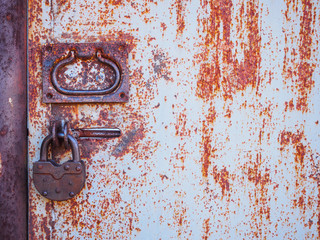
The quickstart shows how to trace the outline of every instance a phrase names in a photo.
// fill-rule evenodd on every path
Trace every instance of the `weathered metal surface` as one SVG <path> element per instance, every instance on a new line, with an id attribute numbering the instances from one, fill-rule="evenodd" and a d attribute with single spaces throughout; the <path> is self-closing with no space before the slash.
<path id="1" fill-rule="evenodd" d="M 226 0 L 204 1 L 93 1 L 89 0 L 47 1 L 30 2 L 29 24 L 30 142 L 29 153 L 30 165 L 39 158 L 39 142 L 47 132 L 49 121 L 57 119 L 69 119 L 72 129 L 103 127 L 122 129 L 122 137 L 106 140 L 91 140 L 79 141 L 82 156 L 87 166 L 87 182 L 82 194 L 67 202 L 54 203 L 37 196 L 30 176 L 30 238 L 61 239 L 288 239 L 316 239 L 320 237 L 319 128 L 320 94 L 319 48 L 320 2 L 314 0 L 288 1 Z M 130 101 L 124 104 L 42 104 L 41 99 L 41 45 L 58 43 L 103 42 L 127 42 L 132 50 L 129 55 Z"/>
<path id="2" fill-rule="evenodd" d="M 43 101 L 46 103 L 62 103 L 77 102 L 81 103 L 92 102 L 128 102 L 129 89 L 127 61 L 129 49 L 127 45 L 121 42 L 115 43 L 110 42 L 108 43 L 88 43 L 68 44 L 64 43 L 58 44 L 48 44 L 43 47 L 43 56 L 42 60 L 43 72 Z"/>
<path id="3" fill-rule="evenodd" d="M 27 118 L 27 114 L 26 109 L 27 105 L 26 68 L 26 25 L 27 5 L 25 1 L 21 0 L 0 0 L 0 17 L 1 21 L 0 28 L 0 83 L 1 87 L 0 96 L 0 239 L 25 239 L 27 235 Z"/>
<path id="4" fill-rule="evenodd" d="M 48 159 L 48 154 L 49 144 L 53 142 L 53 134 L 49 134 L 43 141 L 41 145 L 40 156 L 40 160 L 33 164 L 33 181 L 36 188 L 41 195 L 48 199 L 56 201 L 63 201 L 68 200 L 76 196 L 83 188 L 85 183 L 86 173 L 85 168 L 85 164 L 80 158 L 80 153 L 78 143 L 75 138 L 70 135 L 66 135 L 67 140 L 71 146 L 72 154 L 72 160 L 67 161 L 62 164 L 58 164 L 54 159 Z M 57 135 L 63 138 L 64 136 L 62 133 Z"/>

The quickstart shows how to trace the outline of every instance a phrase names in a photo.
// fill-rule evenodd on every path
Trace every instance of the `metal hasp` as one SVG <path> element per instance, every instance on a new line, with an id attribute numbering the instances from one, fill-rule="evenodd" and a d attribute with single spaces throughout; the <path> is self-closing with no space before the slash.
<path id="1" fill-rule="evenodd" d="M 129 99 L 129 88 L 127 62 L 129 47 L 124 43 L 86 43 L 68 44 L 62 43 L 60 44 L 50 44 L 43 47 L 42 52 L 43 56 L 42 60 L 43 74 L 43 102 L 48 103 L 74 103 L 97 102 L 127 102 Z"/>
<path id="2" fill-rule="evenodd" d="M 71 146 L 72 151 L 73 159 L 66 162 L 62 164 L 58 164 L 52 159 L 48 160 L 48 148 L 50 143 L 53 142 L 53 135 L 49 134 L 42 142 L 40 156 L 40 160 L 33 164 L 33 177 L 34 185 L 41 195 L 51 200 L 60 201 L 67 200 L 73 197 L 79 193 L 82 189 L 84 187 L 86 175 L 85 166 L 84 162 L 80 158 L 79 146 L 75 138 L 74 139 L 71 135 L 67 135 L 68 141 Z M 62 137 L 59 133 L 57 137 Z"/>

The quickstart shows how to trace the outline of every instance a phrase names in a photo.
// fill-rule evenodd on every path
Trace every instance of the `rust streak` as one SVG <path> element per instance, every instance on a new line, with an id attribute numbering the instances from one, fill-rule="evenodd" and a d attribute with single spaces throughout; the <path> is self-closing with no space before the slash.
<path id="1" fill-rule="evenodd" d="M 235 54 L 232 54 L 233 43 L 230 39 L 230 29 L 232 25 L 231 20 L 231 16 L 233 4 L 231 0 L 221 0 L 208 3 L 210 7 L 210 16 L 202 22 L 205 34 L 206 32 L 204 51 L 200 54 L 201 64 L 198 82 L 197 83 L 197 95 L 202 98 L 207 100 L 211 99 L 215 92 L 222 91 L 222 94 L 225 99 L 233 99 L 233 94 L 238 91 L 243 91 L 250 85 L 258 91 L 260 83 L 259 71 L 261 60 L 261 39 L 259 27 L 259 17 L 257 1 L 253 0 L 247 2 L 246 7 L 243 3 L 239 18 L 244 18 L 240 22 L 240 29 L 246 29 L 247 33 L 247 37 L 246 42 L 239 38 L 240 44 L 244 46 L 244 60 L 241 62 L 238 61 Z M 223 28 L 221 37 L 220 29 L 221 24 Z"/>
<path id="2" fill-rule="evenodd" d="M 214 166 L 213 169 L 213 177 L 215 181 L 215 182 L 219 184 L 222 190 L 222 197 L 224 196 L 226 191 L 229 191 L 229 185 L 230 187 L 229 178 L 230 176 L 228 170 L 227 172 L 226 167 L 219 171 L 218 170 L 217 166 Z"/>
<path id="3" fill-rule="evenodd" d="M 185 21 L 184 17 L 185 5 L 182 0 L 176 0 L 176 5 L 177 21 L 177 35 L 182 35 L 185 28 Z"/>
<path id="4" fill-rule="evenodd" d="M 297 110 L 305 112 L 308 106 L 307 99 L 308 101 L 308 94 L 310 93 L 314 83 L 312 79 L 313 71 L 314 73 L 315 64 L 310 64 L 309 62 L 311 58 L 312 46 L 312 29 L 311 25 L 313 20 L 313 5 L 310 0 L 302 0 L 303 9 L 303 13 L 302 20 L 300 24 L 300 43 L 299 48 L 300 62 L 298 68 L 298 80 L 297 85 L 300 95 L 297 101 Z"/>

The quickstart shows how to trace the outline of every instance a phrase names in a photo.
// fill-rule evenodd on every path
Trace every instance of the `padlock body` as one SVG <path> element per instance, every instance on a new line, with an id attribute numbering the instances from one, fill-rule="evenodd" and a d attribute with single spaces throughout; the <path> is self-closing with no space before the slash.
<path id="1" fill-rule="evenodd" d="M 64 163 L 60 165 L 51 160 L 46 161 L 40 160 L 33 164 L 33 181 L 36 188 L 41 195 L 51 200 L 60 201 L 67 200 L 77 195 L 81 191 L 85 184 L 86 173 L 85 169 L 85 165 L 83 161 L 75 161 L 71 160 Z"/>

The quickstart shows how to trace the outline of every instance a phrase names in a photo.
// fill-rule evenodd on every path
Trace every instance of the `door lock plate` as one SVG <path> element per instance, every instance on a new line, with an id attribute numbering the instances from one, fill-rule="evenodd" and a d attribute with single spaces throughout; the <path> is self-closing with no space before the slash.
<path id="1" fill-rule="evenodd" d="M 117 43 L 113 42 L 111 43 L 68 43 L 50 44 L 46 45 L 42 48 L 43 86 L 43 102 L 48 103 L 75 103 L 98 102 L 127 102 L 129 99 L 128 59 L 129 47 L 127 44 L 121 42 Z"/>

